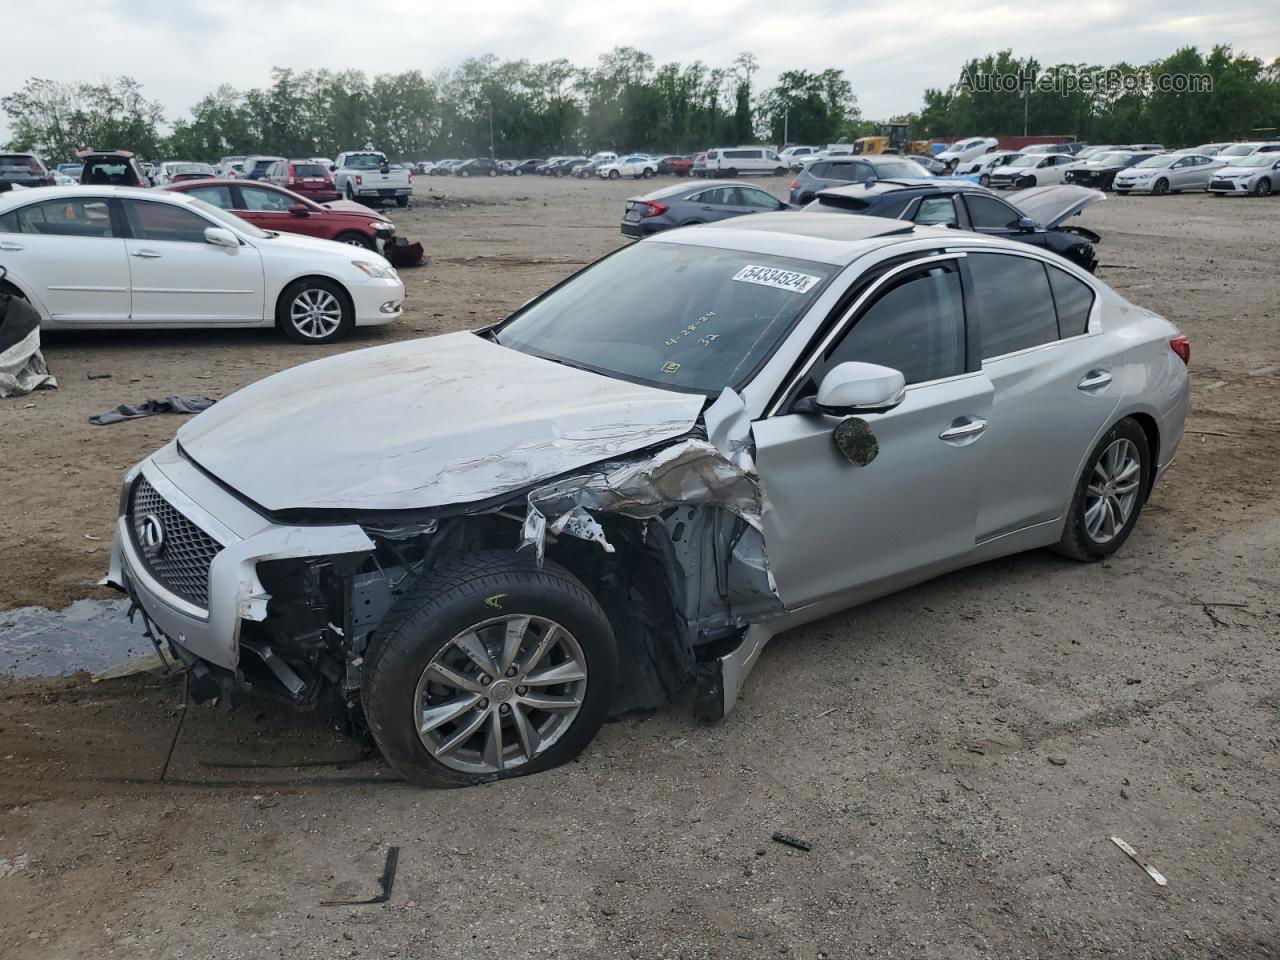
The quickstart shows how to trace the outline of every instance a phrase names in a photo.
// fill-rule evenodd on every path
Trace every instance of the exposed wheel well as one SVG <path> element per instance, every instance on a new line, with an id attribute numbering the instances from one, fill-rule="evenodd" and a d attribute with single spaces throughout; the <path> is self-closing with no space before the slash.
<path id="1" fill-rule="evenodd" d="M 10 282 L 0 280 L 0 294 L 5 294 L 17 297 L 24 300 L 28 300 L 23 291 Z"/>

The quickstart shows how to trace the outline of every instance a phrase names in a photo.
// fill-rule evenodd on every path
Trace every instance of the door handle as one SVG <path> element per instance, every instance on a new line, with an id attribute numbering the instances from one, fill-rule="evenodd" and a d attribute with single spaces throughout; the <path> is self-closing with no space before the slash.
<path id="1" fill-rule="evenodd" d="M 25 248 L 20 244 L 7 241 L 0 241 L 0 250 L 7 251 L 21 251 Z"/>
<path id="2" fill-rule="evenodd" d="M 955 442 L 975 439 L 987 430 L 987 421 L 983 418 L 963 417 L 957 419 L 945 430 L 939 434 L 939 439 L 948 442 Z"/>
<path id="3" fill-rule="evenodd" d="M 141 249 L 132 252 L 132 256 L 139 258 L 151 259 L 152 258 L 159 258 L 163 255 L 155 251 L 147 249 Z"/>
<path id="4" fill-rule="evenodd" d="M 1103 388 L 1112 382 L 1112 376 L 1107 370 L 1092 370 L 1079 382 L 1078 389 L 1085 391 Z"/>

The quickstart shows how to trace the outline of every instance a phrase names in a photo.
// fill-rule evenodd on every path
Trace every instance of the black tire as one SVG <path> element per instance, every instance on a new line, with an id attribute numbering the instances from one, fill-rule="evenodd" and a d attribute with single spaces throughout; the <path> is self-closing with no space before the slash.
<path id="1" fill-rule="evenodd" d="M 495 169 L 491 169 L 487 172 L 489 177 L 496 177 L 498 174 Z"/>
<path id="2" fill-rule="evenodd" d="M 1159 178 L 1152 186 L 1152 194 L 1156 196 L 1166 195 L 1169 191 L 1169 185 L 1167 179 L 1163 178 Z"/>
<path id="3" fill-rule="evenodd" d="M 773 170 L 773 175 L 778 177 L 786 175 L 787 171 L 785 167 L 778 167 Z"/>
<path id="4" fill-rule="evenodd" d="M 348 180 L 344 187 L 345 199 L 354 202 L 356 199 L 354 191 L 350 180 Z"/>
<path id="5" fill-rule="evenodd" d="M 433 787 L 464 786 L 544 771 L 571 760 L 588 745 L 606 718 L 617 678 L 617 648 L 609 622 L 596 600 L 568 570 L 548 560 L 539 568 L 531 552 L 484 551 L 450 557 L 436 565 L 398 601 L 380 627 L 367 653 L 361 697 L 371 733 L 386 759 L 412 784 Z M 431 661 L 455 636 L 486 620 L 511 612 L 554 619 L 575 637 L 586 658 L 588 683 L 578 715 L 551 748 L 516 767 L 492 773 L 469 773 L 441 763 L 425 747 L 412 720 L 417 684 Z"/>
<path id="6" fill-rule="evenodd" d="M 730 168 L 724 172 L 725 176 L 729 178 L 735 178 L 738 176 L 738 172 L 736 168 Z"/>
<path id="7" fill-rule="evenodd" d="M 1253 195 L 1258 196 L 1269 196 L 1272 191 L 1272 185 L 1269 178 L 1263 176 L 1254 187 L 1252 191 Z"/>
<path id="8" fill-rule="evenodd" d="M 1127 196 L 1130 191 L 1128 190 L 1118 189 L 1114 192 L 1120 196 Z"/>
<path id="9" fill-rule="evenodd" d="M 370 250 L 376 250 L 376 244 L 374 240 L 368 236 L 355 231 L 346 231 L 338 235 L 334 238 L 336 242 L 343 243 L 349 245 L 361 247 Z"/>
<path id="10" fill-rule="evenodd" d="M 518 167 L 517 169 L 513 171 L 513 175 L 519 177 L 524 175 L 524 171 Z"/>
<path id="11" fill-rule="evenodd" d="M 285 288 L 278 301 L 276 311 L 277 325 L 288 338 L 297 342 L 312 345 L 330 343 L 348 335 L 354 326 L 354 308 L 345 289 L 332 280 L 319 277 L 309 277 L 295 281 Z M 292 316 L 292 308 L 296 299 L 305 292 L 314 290 L 327 292 L 336 298 L 340 307 L 341 317 L 336 328 L 323 336 L 312 336 L 296 325 Z"/>
<path id="12" fill-rule="evenodd" d="M 407 208 L 409 203 L 409 196 L 396 196 L 395 199 L 396 206 L 400 208 Z"/>
<path id="13" fill-rule="evenodd" d="M 616 180 L 620 178 L 620 171 L 616 170 L 610 170 L 608 175 L 608 179 L 612 180 Z"/>
<path id="14" fill-rule="evenodd" d="M 979 176 L 979 184 L 984 187 L 989 186 L 990 182 L 990 175 L 985 173 L 984 173 Z"/>
<path id="15" fill-rule="evenodd" d="M 1126 541 L 1137 521 L 1151 486 L 1152 457 L 1147 436 L 1137 422 L 1129 417 L 1115 424 L 1099 441 L 1084 466 L 1070 505 L 1061 538 L 1055 549 L 1065 556 L 1084 562 L 1098 561 L 1114 553 Z M 1097 464 L 1105 452 L 1118 440 L 1130 440 L 1136 448 L 1141 466 L 1137 498 L 1125 523 L 1111 539 L 1104 543 L 1099 543 L 1088 533 L 1085 518 L 1087 492 Z"/>
<path id="16" fill-rule="evenodd" d="M 460 176 L 464 178 L 470 178 L 470 170 L 463 170 L 459 172 Z"/>
<path id="17" fill-rule="evenodd" d="M 650 168 L 643 168 L 641 176 L 645 179 L 649 179 L 654 177 L 655 175 L 654 171 Z"/>

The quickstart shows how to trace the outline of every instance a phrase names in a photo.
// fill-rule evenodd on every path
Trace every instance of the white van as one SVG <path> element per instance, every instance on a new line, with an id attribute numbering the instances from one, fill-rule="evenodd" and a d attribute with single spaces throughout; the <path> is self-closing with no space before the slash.
<path id="1" fill-rule="evenodd" d="M 708 150 L 706 154 L 705 176 L 719 175 L 733 177 L 741 174 L 750 175 L 771 174 L 781 176 L 787 173 L 786 163 L 771 149 L 755 147 L 732 147 Z"/>

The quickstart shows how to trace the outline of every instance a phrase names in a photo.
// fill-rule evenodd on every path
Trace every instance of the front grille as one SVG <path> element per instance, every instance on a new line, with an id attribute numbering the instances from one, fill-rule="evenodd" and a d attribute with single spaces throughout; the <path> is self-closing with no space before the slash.
<path id="1" fill-rule="evenodd" d="M 131 493 L 128 514 L 130 533 L 135 551 L 150 574 L 168 590 L 203 609 L 208 609 L 209 572 L 212 560 L 222 549 L 222 545 L 190 521 L 157 492 L 145 477 L 139 476 Z M 160 533 L 159 546 L 155 544 L 157 529 Z"/>
<path id="2" fill-rule="evenodd" d="M 1210 189 L 1225 190 L 1235 190 L 1235 185 L 1233 182 L 1215 179 L 1210 184 Z"/>

